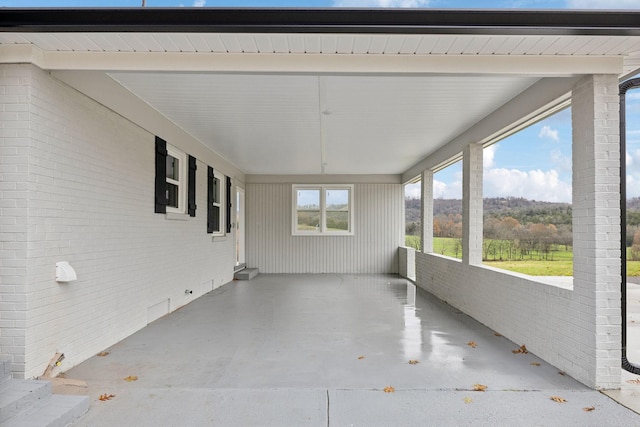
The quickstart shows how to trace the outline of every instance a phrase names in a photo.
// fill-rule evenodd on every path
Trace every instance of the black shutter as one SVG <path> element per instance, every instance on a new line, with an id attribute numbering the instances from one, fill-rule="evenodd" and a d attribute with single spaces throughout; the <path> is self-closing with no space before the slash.
<path id="1" fill-rule="evenodd" d="M 196 162 L 196 158 L 190 155 L 189 154 L 188 161 L 189 165 L 188 182 L 188 212 L 189 216 L 194 217 L 196 216 L 196 173 L 197 167 Z"/>
<path id="2" fill-rule="evenodd" d="M 226 177 L 226 194 L 227 198 L 226 213 L 226 233 L 231 233 L 232 223 L 231 219 L 232 205 L 232 196 L 231 192 L 232 186 L 232 182 L 230 177 Z"/>
<path id="3" fill-rule="evenodd" d="M 214 177 L 214 171 L 212 167 L 208 166 L 207 192 L 207 233 L 213 233 L 214 229 L 214 211 L 213 207 L 214 193 L 213 183 Z"/>
<path id="4" fill-rule="evenodd" d="M 166 162 L 167 154 L 166 141 L 156 136 L 155 141 L 155 185 L 155 213 L 166 213 L 167 197 L 166 193 L 167 189 L 166 182 Z"/>

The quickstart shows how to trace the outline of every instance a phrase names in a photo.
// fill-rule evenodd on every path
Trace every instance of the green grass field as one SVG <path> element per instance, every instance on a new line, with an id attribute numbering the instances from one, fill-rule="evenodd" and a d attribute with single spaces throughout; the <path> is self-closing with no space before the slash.
<path id="1" fill-rule="evenodd" d="M 490 266 L 506 270 L 534 276 L 573 276 L 573 255 L 570 247 L 568 251 L 561 247 L 561 249 L 553 252 L 553 260 L 541 260 L 534 254 L 533 259 L 528 259 L 513 261 L 485 261 L 484 264 Z M 462 254 L 460 239 L 448 238 L 441 238 L 435 237 L 433 243 L 433 252 L 439 254 L 456 258 L 461 258 Z M 627 261 L 627 276 L 640 276 L 640 261 Z M 416 236 L 406 236 L 405 245 L 419 249 L 420 239 Z M 629 260 L 630 258 L 630 248 L 627 248 L 627 254 Z"/>

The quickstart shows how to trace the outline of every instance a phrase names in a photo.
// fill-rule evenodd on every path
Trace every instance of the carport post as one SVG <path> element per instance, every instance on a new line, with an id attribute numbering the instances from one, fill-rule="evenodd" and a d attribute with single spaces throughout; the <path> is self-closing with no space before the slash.
<path id="1" fill-rule="evenodd" d="M 585 369 L 587 384 L 600 389 L 619 388 L 621 372 L 621 303 L 620 282 L 621 278 L 620 199 L 619 103 L 617 75 L 587 75 L 575 85 L 572 93 L 573 161 L 573 305 L 574 313 L 571 317 L 571 328 L 575 333 L 575 347 L 566 356 Z"/>
<path id="2" fill-rule="evenodd" d="M 482 265 L 483 223 L 483 146 L 479 144 L 470 144 L 463 150 L 463 243 L 462 241 L 463 263 L 470 265 Z"/>
<path id="3" fill-rule="evenodd" d="M 421 221 L 422 225 L 421 230 L 421 248 L 423 253 L 433 253 L 433 170 L 426 170 L 422 172 L 421 183 Z"/>

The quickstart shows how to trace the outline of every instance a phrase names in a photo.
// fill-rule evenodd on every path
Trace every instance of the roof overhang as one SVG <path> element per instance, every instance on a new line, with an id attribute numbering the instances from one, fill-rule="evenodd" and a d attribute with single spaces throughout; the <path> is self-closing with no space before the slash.
<path id="1" fill-rule="evenodd" d="M 574 10 L 568 11 L 544 10 L 412 9 L 345 9 L 341 8 L 321 9 L 239 8 L 64 8 L 36 9 L 25 8 L 21 9 L 3 9 L 0 15 L 0 31 L 21 32 L 146 32 L 169 33 L 257 33 L 356 34 L 460 34 L 483 35 L 568 35 L 577 36 L 596 35 L 619 36 L 640 36 L 639 22 L 640 12 L 631 10 L 623 11 L 596 11 Z"/>

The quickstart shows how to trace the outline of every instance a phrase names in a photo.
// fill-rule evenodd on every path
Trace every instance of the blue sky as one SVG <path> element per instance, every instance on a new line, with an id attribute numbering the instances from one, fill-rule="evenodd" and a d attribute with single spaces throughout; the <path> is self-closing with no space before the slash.
<path id="1" fill-rule="evenodd" d="M 486 149 L 484 157 L 484 193 L 486 197 L 509 196 L 541 200 L 571 202 L 571 137 L 570 108 L 532 126 Z M 640 9 L 640 0 L 308 0 L 304 1 L 276 0 L 146 0 L 147 7 L 389 7 L 446 8 L 547 9 Z M 627 138 L 627 189 L 629 197 L 640 197 L 640 90 L 628 93 L 627 120 L 630 128 Z M 0 7 L 140 7 L 142 0 L 0 0 Z M 444 198 L 461 198 L 461 165 L 457 164 L 434 175 L 434 196 Z M 408 186 L 407 194 L 419 196 L 419 186 Z"/>

